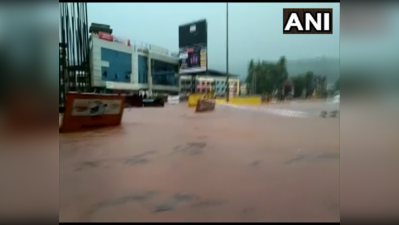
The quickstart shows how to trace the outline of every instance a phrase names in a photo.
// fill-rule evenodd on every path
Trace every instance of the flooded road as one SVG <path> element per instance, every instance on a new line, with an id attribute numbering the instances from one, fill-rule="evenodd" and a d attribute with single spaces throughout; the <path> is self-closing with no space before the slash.
<path id="1" fill-rule="evenodd" d="M 289 110 L 305 112 L 306 113 L 310 116 L 315 117 L 313 116 L 319 117 L 321 112 L 324 111 L 330 112 L 335 110 L 339 110 L 340 108 L 339 103 L 328 102 L 324 101 L 315 101 L 311 102 L 301 101 L 296 102 L 294 101 L 290 103 L 276 104 L 271 104 L 265 105 L 262 107 L 269 108 L 284 109 Z"/>
<path id="2" fill-rule="evenodd" d="M 103 129 L 95 131 L 60 135 L 60 221 L 105 222 L 265 222 L 281 221 L 293 222 L 306 221 L 339 221 L 339 119 L 308 119 L 280 117 L 271 115 L 250 113 L 246 114 L 226 107 L 217 107 L 215 112 L 196 114 L 181 104 L 162 108 L 146 108 L 125 110 L 122 127 Z"/>

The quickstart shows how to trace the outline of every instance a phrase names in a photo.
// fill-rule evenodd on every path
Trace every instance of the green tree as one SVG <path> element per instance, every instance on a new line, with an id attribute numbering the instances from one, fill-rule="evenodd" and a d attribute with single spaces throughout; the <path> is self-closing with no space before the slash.
<path id="1" fill-rule="evenodd" d="M 277 82 L 280 84 L 278 85 L 282 85 L 284 81 L 288 79 L 288 74 L 286 66 L 286 60 L 285 56 L 281 56 L 279 60 L 276 66 L 277 66 L 278 72 L 278 78 Z"/>
<path id="2" fill-rule="evenodd" d="M 251 59 L 248 65 L 247 72 L 247 76 L 245 81 L 247 85 L 247 89 L 252 93 L 253 86 L 252 85 L 254 81 L 253 79 L 254 79 L 255 64 L 253 59 Z"/>
<path id="3" fill-rule="evenodd" d="M 246 79 L 247 85 L 251 88 L 252 92 L 257 94 L 272 93 L 276 89 L 281 89 L 284 81 L 288 78 L 288 74 L 286 66 L 286 58 L 283 56 L 275 63 L 262 60 L 258 60 L 255 64 L 255 62 L 252 58 L 248 65 L 248 73 Z"/>
<path id="4" fill-rule="evenodd" d="M 312 71 L 308 71 L 305 75 L 305 97 L 308 97 L 312 95 L 315 88 L 315 76 Z"/>
<path id="5" fill-rule="evenodd" d="M 306 75 L 298 75 L 291 78 L 291 79 L 293 83 L 294 87 L 294 95 L 293 97 L 297 98 L 302 96 L 304 89 L 305 91 L 307 86 L 306 79 Z"/>
<path id="6" fill-rule="evenodd" d="M 317 76 L 314 75 L 313 72 L 309 71 L 304 74 L 300 74 L 291 78 L 291 79 L 293 83 L 295 92 L 294 93 L 294 97 L 301 97 L 305 91 L 305 96 L 303 97 L 308 97 L 312 95 L 315 89 L 317 81 Z M 320 80 L 323 81 L 324 78 Z"/>
<path id="7" fill-rule="evenodd" d="M 340 89 L 340 79 L 339 77 L 335 83 L 334 87 L 336 91 L 339 91 Z"/>

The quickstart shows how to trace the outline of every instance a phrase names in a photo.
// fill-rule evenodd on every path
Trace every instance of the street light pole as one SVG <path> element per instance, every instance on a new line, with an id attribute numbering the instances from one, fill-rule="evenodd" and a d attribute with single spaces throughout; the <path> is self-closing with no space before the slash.
<path id="1" fill-rule="evenodd" d="M 230 94 L 229 87 L 229 51 L 229 31 L 229 24 L 228 7 L 228 2 L 226 2 L 226 103 L 230 102 L 229 101 L 229 92 Z"/>

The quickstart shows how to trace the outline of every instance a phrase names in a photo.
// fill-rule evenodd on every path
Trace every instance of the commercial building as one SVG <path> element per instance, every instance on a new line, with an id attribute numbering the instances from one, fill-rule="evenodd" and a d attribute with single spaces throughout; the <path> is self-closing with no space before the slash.
<path id="1" fill-rule="evenodd" d="M 125 91 L 132 92 L 142 90 L 151 90 L 152 92 L 171 93 L 179 93 L 177 73 L 178 69 L 178 59 L 176 55 L 170 54 L 168 50 L 154 45 L 143 43 L 131 43 L 130 40 L 121 38 L 111 34 L 103 32 L 91 32 L 90 41 L 91 81 L 92 88 L 97 92 L 116 92 Z"/>
<path id="2" fill-rule="evenodd" d="M 207 72 L 194 76 L 188 75 L 184 75 L 180 76 L 179 89 L 179 94 L 187 94 L 192 92 L 192 88 L 197 93 L 204 93 L 208 90 L 215 91 L 215 94 L 219 96 L 224 96 L 226 93 L 226 77 L 225 73 L 223 73 L 213 70 L 208 70 Z M 229 93 L 234 96 L 239 94 L 240 80 L 234 75 L 230 75 L 229 82 Z"/>
<path id="3" fill-rule="evenodd" d="M 247 95 L 248 91 L 248 87 L 246 83 L 241 83 L 240 86 L 240 95 Z"/>
<path id="4" fill-rule="evenodd" d="M 94 91 L 100 93 L 127 92 L 135 92 L 143 90 L 147 90 L 153 93 L 185 94 L 193 92 L 203 93 L 211 89 L 218 95 L 223 96 L 226 91 L 226 74 L 218 71 L 212 70 L 199 71 L 194 74 L 179 75 L 179 59 L 178 54 L 169 53 L 167 49 L 150 44 L 140 42 L 132 42 L 128 39 L 118 37 L 112 34 L 112 30 L 108 25 L 92 24 L 90 29 L 91 35 L 89 39 L 90 45 L 90 64 L 91 86 Z M 239 95 L 240 82 L 236 75 L 230 75 L 229 84 L 230 95 Z"/>

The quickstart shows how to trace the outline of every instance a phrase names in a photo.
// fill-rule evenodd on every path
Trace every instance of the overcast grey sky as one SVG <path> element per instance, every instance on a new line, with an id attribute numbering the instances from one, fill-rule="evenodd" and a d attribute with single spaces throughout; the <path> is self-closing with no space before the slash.
<path id="1" fill-rule="evenodd" d="M 377 5 L 370 5 L 372 12 L 364 13 L 363 10 L 370 10 L 368 3 L 366 6 L 361 7 L 355 6 L 356 10 L 360 10 L 360 17 L 354 17 L 357 15 L 353 9 L 348 8 L 349 15 L 353 18 L 357 18 L 355 22 L 356 26 L 352 26 L 347 30 L 350 32 L 346 32 L 344 27 L 341 28 L 340 47 L 340 53 L 341 67 L 348 65 L 359 65 L 363 67 L 371 64 L 374 68 L 391 66 L 395 66 L 397 72 L 399 57 L 399 5 L 395 4 L 382 4 L 380 10 L 376 10 Z M 351 24 L 346 21 L 347 14 L 345 13 L 347 8 L 346 6 L 341 6 L 342 10 L 341 17 L 341 24 Z M 370 32 L 354 32 L 363 29 Z M 360 27 L 359 23 L 364 25 Z"/>
<path id="2" fill-rule="evenodd" d="M 339 58 L 339 24 L 340 7 L 339 3 L 229 3 L 229 68 L 232 73 L 241 73 L 246 70 L 248 62 L 251 58 L 269 60 L 275 60 L 284 55 L 288 60 L 297 59 L 308 59 L 322 56 Z M 209 68 L 225 71 L 226 63 L 226 3 L 88 3 L 88 12 L 89 22 L 103 23 L 111 25 L 114 35 L 158 45 L 173 51 L 178 51 L 178 26 L 183 24 L 201 19 L 206 19 L 208 23 L 208 38 Z M 283 35 L 282 21 L 283 8 L 333 8 L 333 35 Z"/>

